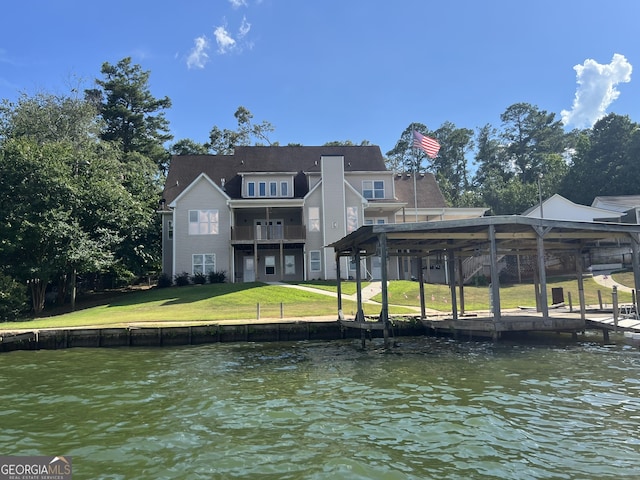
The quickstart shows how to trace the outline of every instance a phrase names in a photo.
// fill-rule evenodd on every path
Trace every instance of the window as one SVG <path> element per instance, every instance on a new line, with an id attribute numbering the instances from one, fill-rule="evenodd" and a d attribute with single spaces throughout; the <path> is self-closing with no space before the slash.
<path id="1" fill-rule="evenodd" d="M 250 197 L 255 197 L 255 182 L 248 182 L 247 187 L 247 196 Z"/>
<path id="2" fill-rule="evenodd" d="M 173 239 L 173 221 L 171 220 L 169 220 L 167 225 L 168 229 L 167 237 L 169 241 Z"/>
<path id="3" fill-rule="evenodd" d="M 215 261 L 215 254 L 192 254 L 192 274 L 202 274 L 206 275 L 211 272 L 216 270 Z"/>
<path id="4" fill-rule="evenodd" d="M 363 181 L 363 196 L 368 199 L 381 199 L 385 198 L 384 187 L 384 181 Z"/>
<path id="5" fill-rule="evenodd" d="M 349 266 L 349 270 L 352 271 L 356 271 L 356 259 L 355 255 L 350 257 Z"/>
<path id="6" fill-rule="evenodd" d="M 261 197 L 265 197 L 266 195 L 266 183 L 264 182 L 259 182 L 259 196 Z"/>
<path id="7" fill-rule="evenodd" d="M 292 275 L 296 273 L 295 266 L 295 256 L 293 255 L 285 255 L 285 274 L 288 275 Z"/>
<path id="8" fill-rule="evenodd" d="M 269 185 L 269 195 L 273 197 L 277 196 L 277 182 L 270 182 Z"/>
<path id="9" fill-rule="evenodd" d="M 265 274 L 268 275 L 275 275 L 276 271 L 275 262 L 275 256 L 265 256 Z"/>
<path id="10" fill-rule="evenodd" d="M 288 183 L 286 182 L 281 182 L 280 186 L 281 196 L 284 197 L 288 197 Z"/>
<path id="11" fill-rule="evenodd" d="M 308 211 L 309 215 L 309 231 L 315 231 L 320 232 L 320 218 L 319 207 L 309 207 Z"/>
<path id="12" fill-rule="evenodd" d="M 321 270 L 321 252 L 319 251 L 311 251 L 309 252 L 310 264 L 310 271 L 313 272 L 320 272 Z"/>
<path id="13" fill-rule="evenodd" d="M 346 215 L 347 217 L 347 233 L 353 232 L 353 231 L 357 230 L 358 226 L 358 207 L 347 207 Z"/>
<path id="14" fill-rule="evenodd" d="M 209 235 L 218 234 L 218 210 L 189 210 L 189 235 Z"/>

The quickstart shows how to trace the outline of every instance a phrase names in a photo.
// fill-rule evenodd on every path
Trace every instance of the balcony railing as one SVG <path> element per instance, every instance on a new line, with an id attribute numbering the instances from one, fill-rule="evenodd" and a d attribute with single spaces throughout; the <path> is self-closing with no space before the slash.
<path id="1" fill-rule="evenodd" d="M 302 225 L 258 225 L 256 226 L 248 226 L 232 227 L 231 232 L 231 237 L 232 241 L 262 241 L 285 240 L 289 241 L 294 240 L 305 240 L 305 227 Z"/>

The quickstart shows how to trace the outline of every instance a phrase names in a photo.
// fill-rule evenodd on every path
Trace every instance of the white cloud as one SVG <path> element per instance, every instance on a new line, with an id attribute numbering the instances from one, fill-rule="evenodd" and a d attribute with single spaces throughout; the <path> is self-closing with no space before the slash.
<path id="1" fill-rule="evenodd" d="M 238 8 L 243 6 L 247 6 L 247 1 L 245 0 L 229 0 L 229 2 L 232 6 L 234 8 Z"/>
<path id="2" fill-rule="evenodd" d="M 574 65 L 578 85 L 571 111 L 563 110 L 561 114 L 562 120 L 565 125 L 572 125 L 578 128 L 591 128 L 597 120 L 604 116 L 609 105 L 619 97 L 620 91 L 615 88 L 620 83 L 627 83 L 631 81 L 632 66 L 623 55 L 614 54 L 611 63 L 603 65 L 592 59 L 588 59 L 581 65 Z"/>
<path id="3" fill-rule="evenodd" d="M 238 37 L 241 38 L 245 37 L 249 32 L 251 28 L 251 24 L 247 22 L 246 17 L 247 16 L 243 16 L 242 22 L 240 28 L 239 27 Z"/>
<path id="4" fill-rule="evenodd" d="M 214 34 L 218 48 L 218 53 L 224 54 L 235 48 L 236 42 L 231 36 L 224 26 L 219 26 L 215 29 Z"/>
<path id="5" fill-rule="evenodd" d="M 194 41 L 195 44 L 187 59 L 187 64 L 188 68 L 198 68 L 202 69 L 208 61 L 209 57 L 207 51 L 209 48 L 209 41 L 206 36 L 200 36 L 202 37 L 197 37 Z"/>

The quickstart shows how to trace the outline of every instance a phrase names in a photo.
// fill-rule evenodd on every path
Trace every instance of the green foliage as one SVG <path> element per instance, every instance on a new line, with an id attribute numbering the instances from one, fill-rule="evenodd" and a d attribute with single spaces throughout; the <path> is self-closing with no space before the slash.
<path id="1" fill-rule="evenodd" d="M 190 275 L 186 272 L 181 272 L 183 273 L 177 274 L 175 275 L 174 280 L 175 285 L 179 287 L 190 285 L 191 283 Z"/>
<path id="2" fill-rule="evenodd" d="M 193 284 L 202 285 L 206 283 L 207 281 L 207 276 L 204 274 L 199 272 L 199 273 L 194 274 L 191 278 L 191 280 Z"/>
<path id="3" fill-rule="evenodd" d="M 609 114 L 594 124 L 593 128 L 578 134 L 575 153 L 572 158 L 568 173 L 560 185 L 560 193 L 575 202 L 590 205 L 596 196 L 637 194 L 640 177 L 640 124 L 631 121 L 628 116 Z"/>
<path id="4" fill-rule="evenodd" d="M 170 153 L 173 155 L 205 155 L 209 153 L 207 146 L 190 139 L 182 139 L 173 144 L 170 148 Z"/>
<path id="5" fill-rule="evenodd" d="M 210 132 L 210 141 L 206 146 L 215 154 L 220 154 L 229 155 L 233 154 L 235 147 L 251 145 L 253 139 L 256 145 L 273 145 L 267 135 L 274 131 L 274 127 L 267 121 L 263 121 L 259 124 L 252 124 L 253 114 L 243 106 L 239 106 L 234 115 L 237 121 L 237 130 L 221 129 L 215 125 Z"/>
<path id="6" fill-rule="evenodd" d="M 96 79 L 99 89 L 86 90 L 85 97 L 97 107 L 105 125 L 101 135 L 103 139 L 118 144 L 124 153 L 136 152 L 153 160 L 161 169 L 165 167 L 169 157 L 162 145 L 173 138 L 169 131 L 169 124 L 162 111 L 171 107 L 171 100 L 167 97 L 157 99 L 151 93 L 149 87 L 150 72 L 142 70 L 140 65 L 132 65 L 131 57 L 121 59 L 115 66 L 105 61 L 100 69 L 104 79 Z"/>
<path id="7" fill-rule="evenodd" d="M 0 222 L 7 227 L 0 230 L 0 260 L 15 279 L 30 285 L 33 308 L 37 314 L 44 308 L 44 293 L 48 284 L 56 279 L 75 278 L 75 273 L 110 271 L 123 273 L 122 278 L 132 278 L 131 259 L 139 259 L 154 244 L 148 233 L 156 218 L 149 203 L 150 184 L 153 199 L 157 198 L 157 169 L 152 165 L 147 169 L 121 162 L 121 152 L 98 138 L 95 110 L 84 101 L 41 94 L 34 98 L 22 97 L 17 104 L 4 104 L 1 114 L 4 135 L 0 157 L 0 197 L 3 207 L 0 211 Z M 158 253 L 150 252 L 157 259 Z"/>
<path id="8" fill-rule="evenodd" d="M 457 128 L 452 122 L 445 122 L 434 134 L 441 146 L 437 157 L 431 161 L 431 169 L 435 172 L 437 181 L 444 196 L 450 205 L 456 207 L 460 206 L 462 197 L 470 188 L 470 179 L 467 161 L 467 155 L 473 146 L 473 131 L 465 128 Z"/>
<path id="9" fill-rule="evenodd" d="M 225 283 L 226 279 L 226 272 L 224 271 L 212 271 L 208 273 L 209 282 L 213 284 L 220 283 Z"/>
<path id="10" fill-rule="evenodd" d="M 12 278 L 0 272 L 0 322 L 13 321 L 19 318 L 27 309 L 27 301 L 26 288 L 24 285 L 17 282 Z"/>
<path id="11" fill-rule="evenodd" d="M 167 273 L 162 273 L 159 277 L 157 283 L 157 287 L 160 288 L 167 288 L 172 286 L 173 285 L 173 281 L 170 275 L 166 274 Z"/>

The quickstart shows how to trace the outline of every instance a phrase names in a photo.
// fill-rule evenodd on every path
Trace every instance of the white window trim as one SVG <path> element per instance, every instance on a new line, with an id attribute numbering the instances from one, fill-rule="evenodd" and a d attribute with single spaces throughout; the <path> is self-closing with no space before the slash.
<path id="1" fill-rule="evenodd" d="M 320 250 L 313 250 L 309 251 L 309 266 L 310 272 L 321 272 L 322 270 L 322 255 Z M 318 257 L 316 261 L 312 257 L 315 255 L 313 254 L 317 254 Z M 312 268 L 317 262 L 318 268 L 316 269 Z"/>
<path id="2" fill-rule="evenodd" d="M 219 232 L 219 213 L 218 209 L 210 209 L 206 210 L 188 210 L 188 231 L 189 235 L 217 235 Z M 215 213 L 215 218 L 218 219 L 214 222 L 206 222 L 211 227 L 208 229 L 213 231 L 205 233 L 200 233 L 200 224 L 206 223 L 200 219 L 202 213 L 204 212 Z M 197 212 L 198 218 L 197 222 L 192 222 L 191 220 L 192 212 Z M 196 232 L 192 232 L 192 224 L 197 226 Z"/>
<path id="3" fill-rule="evenodd" d="M 385 184 L 384 180 L 362 180 L 362 193 L 363 197 L 369 200 L 382 199 L 386 198 L 385 188 Z M 375 187 L 375 183 L 382 183 L 382 189 L 376 189 Z M 382 196 L 376 196 L 376 191 L 382 192 Z M 366 191 L 371 192 L 371 196 L 367 196 Z"/>
<path id="4" fill-rule="evenodd" d="M 308 207 L 308 230 L 311 232 L 320 232 L 321 230 L 320 207 Z M 312 218 L 312 212 L 317 213 L 317 217 L 313 216 Z M 317 221 L 317 225 L 312 224 L 312 221 Z"/>
<path id="5" fill-rule="evenodd" d="M 247 197 L 254 198 L 256 195 L 256 185 L 254 181 L 250 181 L 252 182 L 247 182 Z M 253 186 L 253 194 L 251 194 L 250 190 L 250 186 Z"/>
<path id="6" fill-rule="evenodd" d="M 211 271 L 216 271 L 216 257 L 215 253 L 199 253 L 197 254 L 192 254 L 192 266 L 191 264 L 192 275 L 196 274 L 195 273 L 196 257 L 201 257 L 198 259 L 202 261 L 197 264 L 202 264 L 203 272 L 202 272 L 205 276 Z M 213 265 L 210 271 L 206 269 L 205 257 L 210 255 L 213 259 Z"/>

